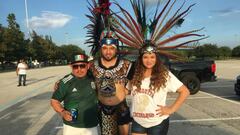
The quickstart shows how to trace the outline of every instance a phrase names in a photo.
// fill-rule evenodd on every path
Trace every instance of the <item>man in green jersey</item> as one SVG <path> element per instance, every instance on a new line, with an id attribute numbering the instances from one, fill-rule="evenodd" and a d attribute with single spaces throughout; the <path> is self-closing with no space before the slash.
<path id="1" fill-rule="evenodd" d="M 88 74 L 89 64 L 87 60 L 88 58 L 85 54 L 80 54 L 75 56 L 70 66 L 73 72 L 61 79 L 59 83 L 59 87 L 54 92 L 52 96 L 51 103 L 52 106 L 55 111 L 58 112 L 63 119 L 63 135 L 97 135 L 98 133 L 97 127 L 98 123 L 97 112 L 97 99 L 94 82 L 93 78 Z M 74 113 L 77 115 L 74 118 Z M 72 113 L 73 110 L 77 111 Z M 63 101 L 64 105 L 61 104 Z"/>

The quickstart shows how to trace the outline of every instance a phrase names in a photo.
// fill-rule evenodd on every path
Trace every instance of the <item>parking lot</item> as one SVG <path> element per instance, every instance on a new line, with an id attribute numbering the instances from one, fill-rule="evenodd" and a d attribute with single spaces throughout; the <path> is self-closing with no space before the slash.
<path id="1" fill-rule="evenodd" d="M 43 135 L 58 135 L 62 134 L 62 122 L 60 118 L 51 108 L 49 104 L 49 100 L 51 96 L 54 82 L 70 71 L 68 67 L 64 66 L 59 67 L 53 67 L 29 70 L 28 75 L 28 86 L 18 88 L 16 87 L 17 83 L 15 72 L 1 73 L 0 76 L 1 81 L 0 84 L 2 87 L 0 89 L 0 125 L 1 135 L 36 135 L 34 134 Z M 216 61 L 217 69 L 216 74 L 218 78 L 216 82 L 203 83 L 201 86 L 201 91 L 195 95 L 191 95 L 180 109 L 170 117 L 170 124 L 169 135 L 240 135 L 240 96 L 236 96 L 234 92 L 234 85 L 236 76 L 240 74 L 240 60 L 228 60 L 226 61 Z M 176 97 L 176 94 L 170 94 L 168 97 L 168 103 L 173 102 Z"/>
<path id="2" fill-rule="evenodd" d="M 217 69 L 216 73 L 218 77 L 217 82 L 203 83 L 201 86 L 201 91 L 195 95 L 191 95 L 187 100 L 182 108 L 176 113 L 171 117 L 171 126 L 169 134 L 174 135 L 179 135 L 177 134 L 186 135 L 219 135 L 236 135 L 240 134 L 240 97 L 236 96 L 234 92 L 234 85 L 236 76 L 240 73 L 240 61 L 216 61 Z M 174 95 L 170 95 L 169 101 L 171 101 Z"/>

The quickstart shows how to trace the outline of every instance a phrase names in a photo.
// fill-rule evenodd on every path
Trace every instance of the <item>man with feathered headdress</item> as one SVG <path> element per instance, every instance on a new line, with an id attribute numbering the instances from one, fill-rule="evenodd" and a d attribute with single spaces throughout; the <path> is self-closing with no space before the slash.
<path id="1" fill-rule="evenodd" d="M 128 135 L 129 128 L 129 124 L 131 121 L 129 107 L 127 106 L 126 97 L 128 91 L 126 90 L 125 86 L 128 80 L 128 74 L 130 70 L 131 66 L 131 62 L 127 60 L 122 59 L 118 57 L 119 49 L 119 41 L 112 29 L 110 17 L 110 11 L 109 7 L 110 5 L 109 0 L 100 0 L 98 4 L 94 1 L 91 11 L 93 15 L 94 18 L 95 16 L 94 25 L 87 26 L 91 30 L 88 32 L 92 34 L 92 38 L 86 42 L 89 43 L 93 43 L 92 53 L 96 59 L 92 62 L 91 70 L 95 79 L 99 102 L 99 113 L 101 132 L 102 135 L 116 135 L 114 134 Z M 101 56 L 98 58 L 96 58 L 97 53 Z M 91 15 L 87 17 L 92 18 Z"/>

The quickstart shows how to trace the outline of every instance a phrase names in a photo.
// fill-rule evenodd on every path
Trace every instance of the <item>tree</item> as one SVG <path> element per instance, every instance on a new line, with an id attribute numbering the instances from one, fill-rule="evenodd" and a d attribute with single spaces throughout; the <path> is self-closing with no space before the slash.
<path id="1" fill-rule="evenodd" d="M 53 60 L 57 59 L 56 55 L 57 51 L 57 48 L 55 43 L 53 43 L 51 36 L 45 36 L 46 46 L 44 46 L 49 60 Z"/>
<path id="2" fill-rule="evenodd" d="M 5 56 L 5 52 L 7 51 L 7 47 L 4 41 L 4 36 L 3 38 L 4 33 L 6 30 L 7 29 L 0 24 L 0 61 L 3 65 L 3 63 Z"/>
<path id="3" fill-rule="evenodd" d="M 222 46 L 224 47 L 220 47 L 218 50 L 220 58 L 221 57 L 225 57 L 223 58 L 230 57 L 232 53 L 231 48 L 227 46 Z"/>
<path id="4" fill-rule="evenodd" d="M 33 60 L 37 59 L 38 61 L 42 61 L 55 63 L 56 60 L 66 60 L 70 61 L 72 56 L 77 53 L 84 53 L 84 50 L 75 45 L 71 45 L 60 47 L 55 44 L 52 40 L 51 36 L 42 36 L 37 34 L 34 30 L 31 34 L 32 40 L 28 39 L 24 40 L 24 35 L 16 21 L 15 15 L 13 14 L 9 14 L 7 18 L 8 23 L 8 27 L 3 27 L 0 23 L 0 62 L 2 63 L 5 61 L 15 61 L 21 58 L 24 58 L 29 60 Z"/>
<path id="5" fill-rule="evenodd" d="M 232 53 L 232 56 L 236 57 L 240 57 L 240 45 L 238 47 L 237 45 L 234 49 L 233 47 Z"/>
<path id="6" fill-rule="evenodd" d="M 67 61 L 71 61 L 74 55 L 75 55 L 79 53 L 84 53 L 86 52 L 77 46 L 75 45 L 64 45 L 60 47 L 63 53 L 64 57 Z"/>
<path id="7" fill-rule="evenodd" d="M 29 48 L 30 56 L 34 59 L 36 59 L 40 61 L 48 61 L 49 59 L 49 54 L 48 52 L 50 48 L 48 44 L 48 41 L 43 38 L 43 37 L 38 35 L 34 30 L 32 33 L 32 42 L 30 44 Z"/>
<path id="8" fill-rule="evenodd" d="M 26 56 L 26 47 L 24 39 L 24 33 L 20 31 L 20 26 L 17 24 L 15 16 L 12 12 L 11 14 L 8 15 L 7 19 L 8 23 L 8 27 L 6 29 L 3 34 L 4 42 L 6 46 L 6 50 L 4 59 L 7 61 L 12 61 L 17 60 L 21 58 L 25 58 Z"/>
<path id="9" fill-rule="evenodd" d="M 217 45 L 213 44 L 204 44 L 204 45 L 196 47 L 194 50 L 195 56 L 199 58 L 210 57 L 212 58 L 217 57 L 219 56 L 218 49 Z"/>

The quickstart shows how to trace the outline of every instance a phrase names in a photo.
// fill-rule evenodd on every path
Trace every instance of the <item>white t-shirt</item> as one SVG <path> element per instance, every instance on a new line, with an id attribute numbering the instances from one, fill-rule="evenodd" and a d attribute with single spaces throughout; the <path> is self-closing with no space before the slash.
<path id="1" fill-rule="evenodd" d="M 156 115 L 156 111 L 159 107 L 156 105 L 160 105 L 164 106 L 166 105 L 166 101 L 167 93 L 170 92 L 175 92 L 184 84 L 180 81 L 169 71 L 169 76 L 166 83 L 166 87 L 164 88 L 160 88 L 160 90 L 155 92 L 153 90 L 149 90 L 150 78 L 146 78 L 142 81 L 141 88 L 140 92 L 136 91 L 136 86 L 133 86 L 132 92 L 131 93 L 132 99 L 131 114 L 135 121 L 145 128 L 147 128 L 158 125 L 159 124 L 165 119 L 169 117 L 169 115 L 164 115 L 160 117 L 158 116 L 160 115 Z"/>
<path id="2" fill-rule="evenodd" d="M 26 74 L 27 66 L 26 64 L 20 63 L 19 63 L 17 67 L 19 70 L 18 69 L 18 74 L 25 75 Z"/>

